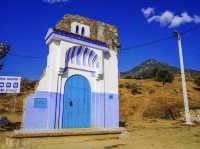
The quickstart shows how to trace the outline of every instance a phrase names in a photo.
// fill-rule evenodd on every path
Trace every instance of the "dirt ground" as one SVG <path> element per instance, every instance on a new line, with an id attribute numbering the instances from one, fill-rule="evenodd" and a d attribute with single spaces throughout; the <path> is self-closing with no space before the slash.
<path id="1" fill-rule="evenodd" d="M 176 79 L 172 84 L 166 84 L 163 88 L 162 84 L 151 80 L 129 80 L 125 79 L 120 81 L 122 85 L 127 83 L 127 82 L 131 84 L 135 83 L 139 86 L 141 94 L 132 95 L 129 90 L 124 87 L 120 88 L 120 92 L 121 96 L 120 101 L 120 119 L 128 124 L 127 128 L 127 132 L 123 133 L 118 139 L 114 138 L 110 139 L 98 139 L 94 136 L 92 139 L 88 137 L 84 141 L 80 141 L 78 137 L 75 140 L 77 141 L 70 141 L 66 139 L 58 142 L 51 139 L 51 142 L 48 138 L 44 141 L 40 142 L 36 144 L 31 144 L 26 148 L 35 149 L 200 149 L 200 125 L 196 125 L 192 127 L 186 126 L 180 121 L 172 120 L 161 120 L 158 118 L 165 118 L 165 109 L 174 109 L 178 107 L 180 111 L 183 107 L 183 103 L 182 94 L 180 87 L 180 80 Z M 188 90 L 190 102 L 190 107 L 196 109 L 200 109 L 200 93 L 195 90 L 192 82 L 188 82 Z M 9 149 L 5 144 L 5 133 L 0 133 L 0 149 Z M 21 121 L 21 113 L 14 115 L 5 115 L 13 122 L 17 122 Z"/>
<path id="2" fill-rule="evenodd" d="M 95 139 L 95 137 L 86 141 L 74 142 L 64 141 L 58 144 L 46 141 L 46 143 L 32 144 L 29 148 L 40 149 L 96 149 L 200 149 L 200 124 L 192 127 L 185 126 L 181 123 L 177 121 L 145 120 L 147 121 L 134 122 L 130 125 L 126 132 L 120 135 L 119 139 L 114 138 L 109 140 L 99 139 Z M 0 137 L 1 137 L 0 144 L 1 142 L 0 149 L 7 149 L 4 143 L 5 137 L 5 133 L 1 133 Z"/>

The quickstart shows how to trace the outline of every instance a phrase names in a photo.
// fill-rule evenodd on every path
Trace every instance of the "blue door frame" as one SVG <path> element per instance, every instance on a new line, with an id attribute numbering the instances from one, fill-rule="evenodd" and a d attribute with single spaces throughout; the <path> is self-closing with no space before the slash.
<path id="1" fill-rule="evenodd" d="M 86 78 L 80 75 L 73 75 L 66 81 L 64 91 L 63 110 L 62 124 L 62 128 L 89 128 L 90 126 L 90 112 L 91 94 L 91 90 L 89 82 Z"/>

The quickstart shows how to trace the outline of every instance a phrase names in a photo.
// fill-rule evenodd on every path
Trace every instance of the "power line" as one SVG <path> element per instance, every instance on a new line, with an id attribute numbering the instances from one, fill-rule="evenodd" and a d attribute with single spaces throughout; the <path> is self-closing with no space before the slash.
<path id="1" fill-rule="evenodd" d="M 173 38 L 173 35 L 170 35 L 170 36 L 158 39 L 148 42 L 143 43 L 141 44 L 137 44 L 126 48 L 122 48 L 121 51 L 134 49 L 139 48 L 140 48 L 152 45 L 159 43 L 163 41 L 169 40 Z"/>
<path id="2" fill-rule="evenodd" d="M 8 53 L 8 55 L 21 58 L 32 59 L 43 59 L 44 57 L 45 56 L 36 57 L 32 56 L 22 55 L 12 53 Z"/>
<path id="3" fill-rule="evenodd" d="M 120 54 L 123 51 L 129 51 L 129 50 L 141 48 L 149 46 L 160 43 L 164 41 L 170 40 L 170 39 L 174 38 L 174 35 L 169 35 L 169 36 L 162 38 L 157 39 L 152 41 L 146 42 L 139 44 L 133 45 L 128 47 L 122 48 L 120 50 Z M 25 55 L 21 55 L 13 53 L 8 53 L 8 55 L 21 58 L 30 59 L 35 59 L 35 60 L 39 59 L 43 59 L 45 57 L 43 56 L 37 57 Z M 198 29 L 200 29 L 200 25 L 197 25 L 193 27 L 182 32 L 179 33 L 183 36 Z"/>
<path id="4" fill-rule="evenodd" d="M 197 25 L 193 27 L 182 32 L 181 33 L 182 36 L 194 31 L 200 29 L 200 25 Z"/>
<path id="5" fill-rule="evenodd" d="M 21 71 L 22 72 L 16 72 L 12 71 L 14 72 L 8 71 L 10 72 L 6 71 L 4 72 L 0 75 L 4 75 L 8 76 L 6 75 L 11 76 L 21 76 L 23 78 L 40 78 L 43 72 L 41 73 L 42 72 L 38 73 L 32 73 L 32 71 L 30 75 L 30 73 L 26 73 Z"/>
<path id="6" fill-rule="evenodd" d="M 164 41 L 170 40 L 170 39 L 174 38 L 174 35 L 171 35 L 163 38 L 161 38 L 151 41 L 140 44 L 138 44 L 124 48 L 120 49 L 121 51 L 125 51 L 134 49 L 141 48 L 156 44 L 160 43 Z M 198 29 L 200 29 L 200 25 L 197 25 L 180 33 L 182 36 L 183 36 Z"/>

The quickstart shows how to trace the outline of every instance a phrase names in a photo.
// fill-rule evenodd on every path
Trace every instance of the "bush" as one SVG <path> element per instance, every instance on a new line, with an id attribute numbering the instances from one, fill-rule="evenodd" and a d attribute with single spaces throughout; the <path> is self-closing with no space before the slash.
<path id="1" fill-rule="evenodd" d="M 4 43 L 1 42 L 0 45 L 0 60 L 1 60 L 7 55 L 10 50 L 10 46 L 8 44 Z M 0 71 L 2 69 L 3 65 L 2 61 L 0 64 Z"/>
<path id="2" fill-rule="evenodd" d="M 120 83 L 119 88 L 123 88 L 124 86 L 125 85 L 121 84 Z"/>
<path id="3" fill-rule="evenodd" d="M 125 87 L 129 90 L 130 90 L 132 94 L 136 94 L 140 93 L 139 90 L 139 88 L 137 84 L 133 83 L 134 84 L 127 84 L 129 83 L 125 84 Z"/>
<path id="4" fill-rule="evenodd" d="M 131 93 L 134 94 L 140 93 L 139 92 L 139 90 L 137 85 L 136 84 L 132 84 L 131 87 Z"/>
<path id="5" fill-rule="evenodd" d="M 200 86 L 200 76 L 195 79 L 195 83 L 199 88 Z"/>
<path id="6" fill-rule="evenodd" d="M 168 72 L 170 71 L 164 70 L 157 70 L 157 72 L 155 72 L 155 80 L 159 82 L 162 82 L 163 83 L 163 87 L 166 83 L 172 83 L 174 79 L 174 77 L 173 73 Z"/>
<path id="7" fill-rule="evenodd" d="M 122 121 L 119 121 L 119 127 L 126 127 L 127 126 L 126 122 Z"/>
<path id="8" fill-rule="evenodd" d="M 133 84 L 126 83 L 125 86 L 127 89 L 131 89 L 136 87 L 137 86 L 134 82 Z"/>
<path id="9" fill-rule="evenodd" d="M 125 76 L 124 79 L 133 79 L 133 77 L 131 76 Z"/>
<path id="10" fill-rule="evenodd" d="M 126 83 L 125 86 L 125 88 L 130 89 L 131 87 L 132 86 L 128 83 Z"/>
<path id="11" fill-rule="evenodd" d="M 155 92 L 155 90 L 154 89 L 150 89 L 149 92 L 149 94 L 154 94 Z"/>

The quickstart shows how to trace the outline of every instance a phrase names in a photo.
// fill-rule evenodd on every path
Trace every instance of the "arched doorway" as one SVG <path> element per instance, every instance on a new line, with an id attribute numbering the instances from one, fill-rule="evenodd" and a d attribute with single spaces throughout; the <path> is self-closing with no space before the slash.
<path id="1" fill-rule="evenodd" d="M 63 113 L 62 128 L 86 128 L 90 127 L 90 112 L 91 94 L 91 90 L 89 82 L 86 78 L 80 75 L 73 75 L 66 81 L 64 91 L 63 109 Z"/>

